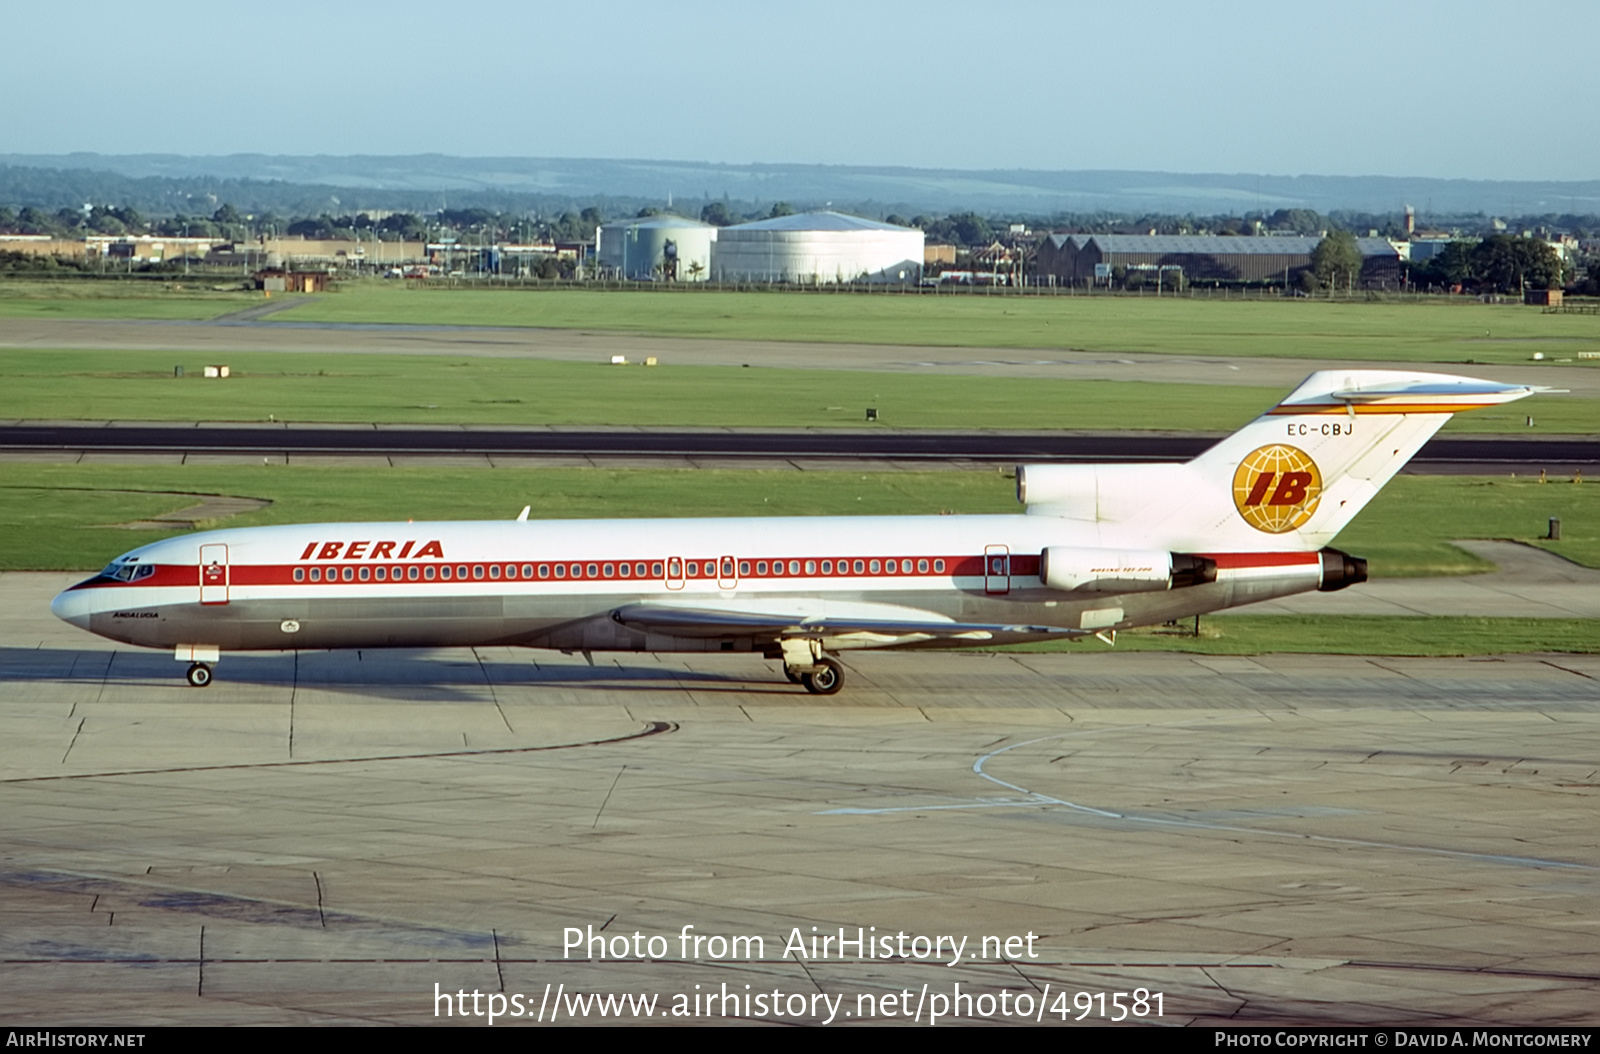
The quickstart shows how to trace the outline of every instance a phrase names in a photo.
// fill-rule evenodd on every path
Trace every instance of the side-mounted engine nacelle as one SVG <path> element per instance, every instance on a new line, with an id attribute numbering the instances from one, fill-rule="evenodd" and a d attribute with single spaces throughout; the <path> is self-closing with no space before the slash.
<path id="1" fill-rule="evenodd" d="M 1217 576 L 1216 562 L 1197 555 L 1156 551 L 1119 550 L 1071 547 L 1048 547 L 1041 552 L 1040 577 L 1048 587 L 1061 590 L 1112 593 L 1160 591 L 1214 582 Z"/>

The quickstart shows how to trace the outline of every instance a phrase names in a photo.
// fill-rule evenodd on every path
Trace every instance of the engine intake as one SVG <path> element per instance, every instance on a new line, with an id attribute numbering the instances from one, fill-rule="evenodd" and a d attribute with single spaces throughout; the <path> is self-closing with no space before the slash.
<path id="1" fill-rule="evenodd" d="M 1048 547 L 1041 553 L 1040 578 L 1048 587 L 1065 591 L 1116 593 L 1160 591 L 1214 582 L 1217 574 L 1215 561 L 1200 556 L 1162 551 L 1128 551 L 1067 547 Z"/>

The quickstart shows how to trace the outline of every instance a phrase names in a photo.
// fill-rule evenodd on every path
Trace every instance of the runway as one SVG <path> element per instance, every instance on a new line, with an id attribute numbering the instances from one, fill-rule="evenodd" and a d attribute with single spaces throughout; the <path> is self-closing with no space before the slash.
<path id="1" fill-rule="evenodd" d="M 509 460 L 517 464 L 578 458 L 598 463 L 675 461 L 762 465 L 777 463 L 829 465 L 880 462 L 934 466 L 947 463 L 969 466 L 1031 462 L 1127 462 L 1188 460 L 1210 447 L 1222 436 L 1145 433 L 997 432 L 959 433 L 850 429 L 789 432 L 725 429 L 715 431 L 485 427 L 429 429 L 400 426 L 261 425 L 232 423 L 62 422 L 0 421 L 0 456 L 53 460 L 168 457 L 275 459 L 279 462 L 352 458 L 481 460 L 488 465 Z M 1407 467 L 1412 473 L 1487 474 L 1589 471 L 1592 477 L 1600 468 L 1600 438 L 1446 437 L 1432 438 Z"/>
<path id="2" fill-rule="evenodd" d="M 1162 994 L 1160 1024 L 1595 1024 L 1600 1018 L 1600 839 L 1593 821 L 1600 782 L 1600 656 L 1537 655 L 1471 660 L 1295 656 L 1220 658 L 1118 653 L 1095 644 L 1070 654 L 888 653 L 849 655 L 850 688 L 826 701 L 797 691 L 762 660 L 719 656 L 582 657 L 500 649 L 225 656 L 211 689 L 187 689 L 169 655 L 121 649 L 50 618 L 47 599 L 72 575 L 0 574 L 0 963 L 6 1024 L 444 1023 L 434 991 L 526 996 L 523 1023 L 557 991 L 574 1017 L 573 994 L 656 994 L 650 1020 L 807 1022 L 834 1021 L 926 1019 L 929 998 L 961 991 L 1045 1008 L 1064 992 Z M 912 941 L 904 956 L 785 957 L 785 941 L 818 933 L 969 937 L 954 966 Z M 802 1013 L 669 1016 L 675 998 L 717 993 L 804 995 Z M 567 928 L 608 937 L 661 936 L 668 953 L 597 960 L 562 953 Z M 684 926 L 699 935 L 762 936 L 762 956 L 680 955 Z M 1021 1023 L 995 999 L 957 1017 Z M 995 937 L 995 956 L 968 954 Z"/>

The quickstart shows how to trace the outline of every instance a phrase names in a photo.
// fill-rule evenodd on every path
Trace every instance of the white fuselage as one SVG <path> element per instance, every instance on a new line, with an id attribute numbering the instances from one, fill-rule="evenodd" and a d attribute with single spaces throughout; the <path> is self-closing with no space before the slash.
<path id="1" fill-rule="evenodd" d="M 593 650 L 772 650 L 762 632 L 727 628 L 672 629 L 626 624 L 612 614 L 629 605 L 842 620 L 1003 624 L 1017 632 L 965 637 L 966 644 L 1048 636 L 1027 629 L 1114 630 L 1318 588 L 1323 570 L 1316 552 L 1218 554 L 1215 583 L 1125 595 L 1048 588 L 1040 578 L 1040 552 L 1074 542 L 1071 524 L 1049 517 L 1013 515 L 321 524 L 211 531 L 151 544 L 118 559 L 138 573 L 95 577 L 61 594 L 52 608 L 63 619 L 113 639 L 154 647 L 200 645 L 224 650 L 506 644 Z M 837 632 L 824 643 L 827 648 L 902 646 L 938 639 L 922 632 Z"/>

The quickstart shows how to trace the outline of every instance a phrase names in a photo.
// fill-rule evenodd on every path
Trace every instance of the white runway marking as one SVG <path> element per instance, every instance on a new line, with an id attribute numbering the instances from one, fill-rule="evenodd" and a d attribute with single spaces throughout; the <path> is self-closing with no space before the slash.
<path id="1" fill-rule="evenodd" d="M 1060 807 L 1100 817 L 1157 826 L 1204 830 L 1261 837 L 1293 839 L 1310 842 L 1441 856 L 1514 866 L 1548 868 L 1594 872 L 1600 869 L 1591 865 L 1532 857 L 1481 853 L 1432 847 L 1238 826 L 1114 811 L 1050 796 L 1000 779 L 983 770 L 986 763 L 1001 754 L 1043 742 L 1141 728 L 1146 726 L 1119 727 L 1045 736 L 1009 745 L 985 754 L 974 762 L 971 770 L 981 778 L 1027 797 L 1019 800 L 987 801 L 979 800 L 953 805 L 907 806 L 876 808 L 843 808 L 824 811 L 816 815 L 870 815 L 960 809 L 1035 807 Z"/>

